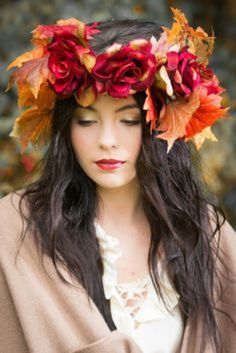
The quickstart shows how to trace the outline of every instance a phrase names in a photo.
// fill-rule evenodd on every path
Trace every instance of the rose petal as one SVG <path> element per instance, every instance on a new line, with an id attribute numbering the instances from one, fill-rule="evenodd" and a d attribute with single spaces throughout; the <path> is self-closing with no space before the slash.
<path id="1" fill-rule="evenodd" d="M 179 60 L 178 53 L 173 51 L 168 53 L 167 54 L 167 69 L 171 71 L 177 69 L 178 64 Z"/>

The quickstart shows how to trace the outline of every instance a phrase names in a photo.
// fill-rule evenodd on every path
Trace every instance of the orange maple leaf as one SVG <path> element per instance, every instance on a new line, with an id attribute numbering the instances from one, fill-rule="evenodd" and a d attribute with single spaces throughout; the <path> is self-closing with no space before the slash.
<path id="1" fill-rule="evenodd" d="M 48 55 L 41 58 L 33 59 L 24 63 L 22 67 L 19 68 L 14 72 L 10 76 L 8 85 L 6 91 L 7 91 L 12 87 L 15 82 L 20 86 L 27 83 L 36 99 L 41 85 L 41 84 L 48 79 L 53 80 L 53 76 L 51 72 L 48 67 Z"/>
<path id="2" fill-rule="evenodd" d="M 193 28 L 189 27 L 190 38 L 188 39 L 189 51 L 191 52 L 198 57 L 198 62 L 201 64 L 207 65 L 209 61 L 208 59 L 211 55 L 213 51 L 215 39 L 213 29 L 212 31 L 212 35 L 210 36 L 200 27 L 198 27 L 195 31 Z"/>
<path id="3" fill-rule="evenodd" d="M 189 51 L 198 57 L 198 62 L 207 65 L 209 56 L 212 54 L 214 43 L 215 38 L 212 30 L 212 35 L 210 36 L 199 26 L 196 30 L 189 25 L 187 19 L 183 13 L 179 9 L 170 7 L 175 21 L 173 24 L 171 29 L 165 28 L 167 27 L 162 26 L 162 29 L 166 32 L 168 41 L 170 43 L 180 43 L 182 49 L 186 44 L 189 48 Z"/>
<path id="4" fill-rule="evenodd" d="M 35 59 L 42 58 L 44 54 L 44 50 L 43 47 L 38 47 L 34 49 L 23 54 L 19 56 L 11 63 L 7 66 L 7 71 L 13 67 L 18 66 L 16 67 L 20 67 L 26 62 Z"/>
<path id="5" fill-rule="evenodd" d="M 35 145 L 42 146 L 48 141 L 49 137 L 49 132 L 51 129 L 52 117 L 48 110 L 42 111 L 35 107 L 33 107 L 22 113 L 22 115 L 18 117 L 15 121 L 12 132 L 11 131 L 10 136 L 14 137 L 19 138 L 21 146 L 21 153 L 22 155 L 30 142 Z"/>
<path id="6" fill-rule="evenodd" d="M 196 134 L 200 132 L 207 127 L 212 125 L 218 118 L 224 117 L 229 109 L 229 107 L 225 108 L 221 106 L 222 97 L 220 95 L 214 94 L 207 95 L 207 91 L 204 89 L 200 89 L 199 94 L 200 103 L 198 109 L 194 113 L 191 118 L 186 127 L 186 139 L 189 139 Z"/>
<path id="7" fill-rule="evenodd" d="M 40 88 L 37 100 L 34 96 L 27 83 L 20 86 L 20 91 L 18 103 L 19 107 L 30 107 L 21 114 L 16 120 L 14 124 L 13 129 L 10 136 L 14 137 L 19 138 L 21 146 L 21 153 L 23 154 L 29 143 L 30 142 L 35 145 L 42 145 L 46 143 L 50 134 L 52 114 L 56 99 L 56 95 L 54 91 L 51 90 L 47 83 L 43 83 Z"/>
<path id="8" fill-rule="evenodd" d="M 19 87 L 19 95 L 18 104 L 19 108 L 26 107 L 31 107 L 35 106 L 43 110 L 47 109 L 48 110 L 52 110 L 55 104 L 56 96 L 55 92 L 49 87 L 48 83 L 44 82 L 40 87 L 39 92 L 37 98 L 34 96 L 28 84 L 21 84 Z"/>
<path id="9" fill-rule="evenodd" d="M 146 117 L 146 123 L 151 122 L 150 125 L 150 133 L 154 130 L 156 126 L 157 114 L 157 113 L 154 101 L 152 96 L 151 89 L 152 88 L 148 87 L 145 92 L 146 92 L 146 98 L 143 107 L 144 110 L 147 110 Z"/>
<path id="10" fill-rule="evenodd" d="M 28 84 L 23 84 L 18 87 L 19 96 L 18 101 L 18 106 L 19 108 L 26 107 L 31 107 L 35 105 L 36 100 L 31 90 L 30 89 Z"/>
<path id="11" fill-rule="evenodd" d="M 170 29 L 164 26 L 161 26 L 164 31 L 166 32 L 168 41 L 170 43 L 176 43 L 181 39 L 184 30 L 188 22 L 185 16 L 179 9 L 170 7 L 173 14 L 173 17 L 175 21 L 172 25 L 172 28 Z"/>
<path id="12" fill-rule="evenodd" d="M 159 119 L 160 124 L 158 126 L 158 131 L 161 133 L 156 136 L 159 138 L 166 140 L 168 144 L 167 153 L 170 150 L 174 142 L 178 138 L 180 138 L 186 134 L 186 126 L 190 120 L 193 114 L 197 109 L 199 105 L 199 95 L 198 91 L 194 91 L 189 97 L 188 100 L 182 97 L 177 100 L 169 102 L 166 106 L 166 110 L 164 116 L 160 116 Z"/>
<path id="13" fill-rule="evenodd" d="M 49 86 L 46 82 L 41 85 L 36 102 L 37 107 L 41 109 L 42 110 L 49 110 L 49 111 L 53 110 L 53 109 L 55 105 L 57 95 L 56 94 Z"/>

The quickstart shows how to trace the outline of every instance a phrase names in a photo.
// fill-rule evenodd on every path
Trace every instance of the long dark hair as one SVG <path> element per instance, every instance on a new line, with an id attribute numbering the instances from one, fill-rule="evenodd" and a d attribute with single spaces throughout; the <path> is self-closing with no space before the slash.
<path id="1" fill-rule="evenodd" d="M 134 97 L 139 105 L 142 116 L 142 144 L 136 167 L 145 213 L 151 229 L 151 243 L 148 256 L 149 271 L 157 293 L 164 301 L 157 269 L 157 251 L 161 240 L 164 246 L 166 267 L 171 282 L 180 296 L 180 309 L 184 322 L 202 313 L 205 337 L 211 337 L 218 353 L 222 350 L 213 305 L 213 288 L 221 289 L 215 262 L 212 240 L 225 221 L 225 216 L 216 199 L 210 195 L 200 174 L 197 155 L 192 144 L 177 139 L 168 155 L 166 142 L 150 134 L 148 125 L 145 121 L 145 112 L 142 108 L 145 97 L 145 92 L 137 92 Z M 37 181 L 25 186 L 20 195 L 20 213 L 27 222 L 28 227 L 33 227 L 35 239 L 42 254 L 47 254 L 52 260 L 58 274 L 64 283 L 68 283 L 57 267 L 57 261 L 61 261 L 73 276 L 85 289 L 88 295 L 94 301 L 111 330 L 116 330 L 110 311 L 109 301 L 105 299 L 102 282 L 103 266 L 93 223 L 98 205 L 98 197 L 95 184 L 84 172 L 76 159 L 70 140 L 70 123 L 74 110 L 79 106 L 72 97 L 65 100 L 58 100 L 54 110 L 51 139 L 40 166 L 40 176 Z M 99 22 L 100 31 L 90 42 L 95 52 L 100 53 L 108 46 L 115 42 L 124 44 L 135 38 L 149 38 L 153 35 L 158 39 L 162 30 L 158 24 L 154 22 L 135 20 L 113 20 Z M 27 202 L 29 213 L 25 215 L 22 208 L 23 199 Z M 209 213 L 214 220 L 215 228 L 210 227 Z M 205 342 L 203 338 L 202 348 Z"/>

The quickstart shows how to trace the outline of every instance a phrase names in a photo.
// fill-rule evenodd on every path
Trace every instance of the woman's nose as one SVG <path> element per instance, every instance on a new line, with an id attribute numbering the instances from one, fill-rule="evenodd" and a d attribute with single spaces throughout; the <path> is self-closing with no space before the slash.
<path id="1" fill-rule="evenodd" d="M 117 147 L 118 145 L 118 137 L 116 129 L 114 125 L 110 122 L 106 124 L 103 124 L 100 129 L 98 139 L 98 143 L 99 147 L 104 149 L 108 149 L 112 147 Z"/>

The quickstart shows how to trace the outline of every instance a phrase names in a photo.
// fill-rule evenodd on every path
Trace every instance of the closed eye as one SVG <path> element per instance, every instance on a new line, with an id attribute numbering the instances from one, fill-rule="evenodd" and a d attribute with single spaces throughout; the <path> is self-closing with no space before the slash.
<path id="1" fill-rule="evenodd" d="M 122 123 L 123 121 L 126 125 L 130 126 L 139 125 L 141 122 L 140 118 L 139 120 L 122 120 Z"/>
<path id="2" fill-rule="evenodd" d="M 77 120 L 77 123 L 82 126 L 88 126 L 92 125 L 93 122 L 97 122 L 96 121 L 90 120 Z"/>
<path id="3" fill-rule="evenodd" d="M 122 120 L 120 121 L 126 124 L 126 125 L 131 126 L 139 125 L 141 122 L 140 118 L 139 120 Z M 77 123 L 82 126 L 89 126 L 93 124 L 94 123 L 96 123 L 96 121 L 92 120 L 77 120 Z"/>

